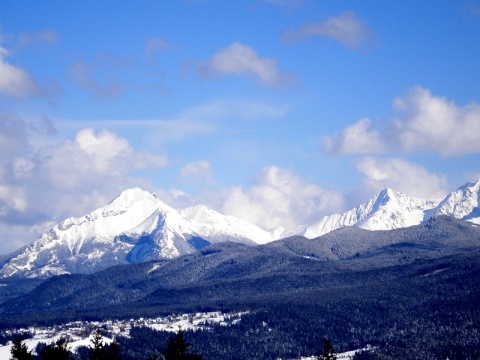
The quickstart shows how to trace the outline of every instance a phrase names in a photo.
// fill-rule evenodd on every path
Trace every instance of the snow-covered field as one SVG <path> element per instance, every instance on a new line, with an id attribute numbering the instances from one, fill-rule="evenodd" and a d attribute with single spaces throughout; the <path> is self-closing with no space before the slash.
<path id="1" fill-rule="evenodd" d="M 53 342 L 54 343 L 62 337 L 68 336 L 68 333 L 58 333 L 52 336 L 44 333 L 37 333 L 33 338 L 25 340 L 24 342 L 28 349 L 35 351 L 36 346 L 40 343 L 44 343 L 49 344 Z M 90 341 L 93 335 L 88 336 L 90 337 L 82 338 L 77 336 L 71 337 L 72 341 L 69 342 L 68 349 L 74 353 L 79 347 L 84 346 L 90 346 Z M 0 344 L 0 360 L 6 360 L 10 359 L 11 354 L 10 353 L 11 345 L 1 346 Z M 113 339 L 103 337 L 103 342 L 107 344 L 111 343 Z"/>
<path id="2" fill-rule="evenodd" d="M 34 334 L 34 338 L 26 339 L 24 342 L 28 349 L 35 351 L 36 346 L 40 343 L 50 344 L 55 342 L 62 337 L 70 339 L 68 347 L 70 351 L 74 352 L 81 346 L 89 346 L 93 331 L 99 328 L 116 336 L 129 336 L 130 329 L 134 326 L 146 326 L 156 330 L 176 332 L 180 330 L 207 330 L 211 324 L 219 324 L 225 326 L 229 326 L 237 324 L 241 320 L 241 316 L 246 313 L 223 314 L 220 312 L 203 313 L 170 315 L 164 318 L 149 318 L 131 319 L 127 321 L 83 322 L 78 321 L 50 328 L 41 328 L 13 329 L 4 331 L 9 334 L 16 334 L 29 333 Z M 10 360 L 10 355 L 11 343 L 4 346 L 0 346 L 0 360 Z M 103 343 L 111 343 L 114 339 L 103 336 Z"/>
<path id="3" fill-rule="evenodd" d="M 24 342 L 28 349 L 35 351 L 36 346 L 40 343 L 50 344 L 55 342 L 62 337 L 69 339 L 68 349 L 74 353 L 81 346 L 88 347 L 91 343 L 93 332 L 98 328 L 115 336 L 129 336 L 130 329 L 134 326 L 145 326 L 157 330 L 164 331 L 177 332 L 180 330 L 208 330 L 211 324 L 218 324 L 222 326 L 230 326 L 238 324 L 245 313 L 239 313 L 223 314 L 220 312 L 171 315 L 164 318 L 149 318 L 131 319 L 127 321 L 83 322 L 78 321 L 51 328 L 41 328 L 13 329 L 5 331 L 9 334 L 15 334 L 30 333 L 34 334 L 34 338 L 26 339 Z M 4 346 L 0 346 L 0 360 L 9 360 L 11 345 L 8 344 Z M 352 359 L 357 352 L 368 349 L 365 348 L 337 354 L 337 359 Z M 103 342 L 107 344 L 111 343 L 114 339 L 103 336 Z M 317 357 L 303 357 L 299 360 L 315 360 Z"/>
<path id="4" fill-rule="evenodd" d="M 340 353 L 337 354 L 337 360 L 352 360 L 356 353 L 363 351 L 370 350 L 374 349 L 369 345 L 367 345 L 367 347 L 346 352 Z M 315 356 L 311 356 L 313 357 L 303 357 L 299 360 L 315 360 L 318 358 Z"/>

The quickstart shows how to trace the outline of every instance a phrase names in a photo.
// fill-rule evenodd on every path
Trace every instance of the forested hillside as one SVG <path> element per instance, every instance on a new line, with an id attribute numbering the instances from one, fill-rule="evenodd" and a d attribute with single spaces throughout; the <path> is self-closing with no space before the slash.
<path id="1" fill-rule="evenodd" d="M 458 359 L 475 358 L 480 345 L 477 334 L 480 324 L 480 285 L 478 281 L 480 274 L 480 232 L 477 226 L 450 218 L 436 218 L 420 226 L 390 231 L 369 232 L 361 229 L 343 229 L 313 240 L 293 238 L 257 247 L 228 243 L 212 245 L 196 253 L 174 259 L 114 267 L 89 275 L 64 275 L 48 279 L 23 295 L 11 298 L 0 305 L 0 321 L 3 326 L 65 322 L 69 320 L 144 317 L 174 313 L 216 310 L 231 311 L 249 311 L 238 325 L 227 327 L 216 326 L 212 332 L 186 333 L 194 349 L 209 359 L 265 359 L 292 358 L 314 354 L 321 346 L 322 339 L 327 336 L 339 351 L 358 349 L 370 344 L 376 347 L 375 353 L 361 355 L 386 359 L 413 358 L 404 354 L 415 354 L 414 358 L 423 359 L 441 358 Z M 154 351 L 154 340 L 164 343 L 166 334 L 135 328 L 130 339 L 119 339 L 127 357 L 140 359 Z M 2 289 L 15 289 L 15 282 L 9 282 Z"/>

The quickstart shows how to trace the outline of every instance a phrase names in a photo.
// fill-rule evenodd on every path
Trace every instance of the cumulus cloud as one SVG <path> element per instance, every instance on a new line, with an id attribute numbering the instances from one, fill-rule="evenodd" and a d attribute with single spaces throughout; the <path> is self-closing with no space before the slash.
<path id="1" fill-rule="evenodd" d="M 458 106 L 454 102 L 443 97 L 433 96 L 429 90 L 421 87 L 415 87 L 406 96 L 395 99 L 394 107 L 405 115 L 395 120 L 393 124 L 393 136 L 402 150 L 407 151 L 419 151 L 435 152 L 445 156 L 457 156 L 480 152 L 480 104 L 473 102 L 464 106 Z"/>
<path id="2" fill-rule="evenodd" d="M 407 194 L 411 196 L 429 199 L 441 199 L 447 194 L 449 188 L 445 176 L 439 174 L 431 173 L 425 168 L 419 165 L 400 158 L 381 158 L 365 157 L 358 162 L 357 169 L 360 173 L 364 175 L 364 185 L 369 192 L 377 192 L 388 187 Z"/>
<path id="3" fill-rule="evenodd" d="M 480 104 L 474 102 L 460 107 L 454 102 L 443 97 L 433 96 L 429 90 L 421 87 L 415 87 L 402 97 L 398 97 L 394 102 L 394 107 L 401 115 L 386 125 L 383 131 L 374 129 L 369 119 L 363 119 L 334 135 L 324 136 L 322 140 L 325 152 L 330 155 L 353 154 L 369 154 L 393 152 L 414 152 L 418 151 L 436 153 L 446 157 L 472 154 L 480 152 Z"/>
<path id="4" fill-rule="evenodd" d="M 351 48 L 357 48 L 363 44 L 368 39 L 370 32 L 365 26 L 363 22 L 351 11 L 346 11 L 338 16 L 332 17 L 323 22 L 317 23 L 307 23 L 297 29 L 289 30 L 283 33 L 283 37 L 284 41 L 289 42 L 299 41 L 312 36 L 321 36 L 333 39 Z"/>
<path id="5" fill-rule="evenodd" d="M 340 132 L 331 136 L 323 136 L 322 141 L 325 152 L 330 155 L 355 154 L 365 154 L 380 153 L 384 152 L 386 148 L 380 132 L 371 128 L 373 123 L 367 118 L 365 118 L 347 127 Z"/>
<path id="6" fill-rule="evenodd" d="M 49 153 L 49 158 L 44 164 L 51 181 L 58 189 L 71 190 L 77 189 L 85 183 L 91 183 L 97 176 L 118 179 L 131 171 L 149 168 L 156 168 L 165 166 L 167 161 L 165 156 L 135 150 L 129 145 L 128 141 L 108 131 L 103 131 L 97 134 L 91 129 L 85 129 L 78 132 L 73 140 L 66 141 Z"/>
<path id="7" fill-rule="evenodd" d="M 5 60 L 8 55 L 8 51 L 1 47 L 0 48 L 0 93 L 16 97 L 23 98 L 30 96 L 39 94 L 39 90 L 30 74 L 22 68 L 12 65 Z"/>
<path id="8" fill-rule="evenodd" d="M 191 162 L 182 167 L 180 172 L 181 178 L 183 182 L 192 183 L 202 183 L 209 184 L 213 183 L 213 174 L 210 162 L 205 160 L 199 160 L 201 161 Z"/>
<path id="9" fill-rule="evenodd" d="M 227 74 L 244 75 L 258 80 L 264 85 L 275 87 L 282 87 L 291 84 L 294 80 L 293 75 L 283 72 L 278 69 L 276 60 L 269 58 L 261 58 L 253 48 L 235 41 L 234 43 L 222 49 L 212 56 L 208 62 L 199 67 L 199 73 L 204 76 L 208 76 L 216 74 L 224 75 Z"/>
<path id="10" fill-rule="evenodd" d="M 274 166 L 270 166 L 263 169 L 251 187 L 245 188 L 238 186 L 230 188 L 225 192 L 222 211 L 227 214 L 241 218 L 269 230 L 279 226 L 287 228 L 293 228 L 307 222 L 317 220 L 326 214 L 338 211 L 344 207 L 344 200 L 342 195 L 333 191 L 327 191 L 316 185 L 307 182 L 291 170 Z"/>
<path id="11" fill-rule="evenodd" d="M 134 176 L 135 171 L 157 169 L 167 165 L 167 160 L 164 155 L 138 150 L 132 147 L 127 140 L 109 131 L 94 132 L 91 128 L 78 131 L 74 138 L 60 142 L 51 140 L 48 145 L 34 138 L 41 136 L 48 136 L 52 133 L 47 122 L 41 121 L 32 124 L 14 116 L 0 118 L 1 133 L 9 136 L 0 137 L 0 147 L 2 154 L 0 161 L 0 233 L 9 229 L 19 236 L 30 236 L 26 238 L 9 238 L 12 242 L 0 244 L 0 252 L 11 251 L 19 242 L 28 243 L 34 240 L 40 230 L 53 222 L 58 222 L 69 216 L 80 216 L 100 206 L 104 205 L 125 188 L 136 186 L 151 188 L 150 181 Z M 11 147 L 16 151 L 2 151 Z"/>

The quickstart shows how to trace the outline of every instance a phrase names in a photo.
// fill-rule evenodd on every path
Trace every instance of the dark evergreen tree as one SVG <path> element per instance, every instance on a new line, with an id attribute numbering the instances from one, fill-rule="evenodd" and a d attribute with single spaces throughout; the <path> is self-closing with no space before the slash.
<path id="1" fill-rule="evenodd" d="M 184 331 L 179 330 L 175 336 L 170 337 L 168 343 L 166 352 L 164 355 L 166 360 L 201 360 L 202 356 L 198 354 L 194 353 L 188 353 L 188 350 L 191 344 L 186 342 L 184 338 Z"/>
<path id="2" fill-rule="evenodd" d="M 337 353 L 333 347 L 330 341 L 326 336 L 323 340 L 323 349 L 322 353 L 318 356 L 318 360 L 336 360 L 337 358 Z"/>
<path id="3" fill-rule="evenodd" d="M 13 344 L 10 351 L 12 360 L 32 360 L 35 358 L 34 357 L 31 350 L 29 351 L 27 347 L 24 343 L 22 339 L 23 338 L 17 337 L 13 340 Z"/>
<path id="4" fill-rule="evenodd" d="M 41 360 L 69 360 L 72 356 L 71 352 L 67 349 L 68 343 L 67 339 L 61 338 L 54 344 L 46 345 L 39 353 Z"/>
<path id="5" fill-rule="evenodd" d="M 109 360 L 122 360 L 122 355 L 120 349 L 120 347 L 116 341 L 113 341 L 111 344 L 104 346 L 104 359 Z"/>
<path id="6" fill-rule="evenodd" d="M 88 360 L 103 360 L 104 358 L 104 350 L 105 346 L 102 340 L 101 331 L 100 329 L 97 329 L 94 334 L 93 338 L 91 339 L 91 343 L 89 347 L 89 353 Z"/>

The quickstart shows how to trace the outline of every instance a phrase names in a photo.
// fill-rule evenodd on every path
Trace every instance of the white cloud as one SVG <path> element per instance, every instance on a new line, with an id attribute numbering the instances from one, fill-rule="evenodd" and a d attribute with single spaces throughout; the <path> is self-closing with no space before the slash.
<path id="1" fill-rule="evenodd" d="M 34 95 L 38 95 L 39 91 L 33 79 L 28 72 L 21 68 L 10 64 L 4 60 L 9 53 L 4 48 L 0 47 L 0 93 L 16 97 L 22 98 Z"/>
<path id="2" fill-rule="evenodd" d="M 439 199 L 444 197 L 448 192 L 449 188 L 445 176 L 429 172 L 427 169 L 417 164 L 409 162 L 400 158 L 379 158 L 367 157 L 360 160 L 357 165 L 357 170 L 365 176 L 364 185 L 368 192 L 377 192 L 388 187 L 411 196 L 430 199 Z"/>
<path id="3" fill-rule="evenodd" d="M 103 131 L 97 134 L 91 129 L 84 129 L 77 133 L 74 140 L 65 142 L 49 153 L 49 157 L 45 164 L 51 181 L 60 189 L 74 189 L 81 187 L 83 183 L 89 183 L 98 176 L 118 179 L 132 171 L 149 168 L 158 168 L 166 165 L 167 161 L 165 156 L 135 150 L 129 145 L 128 141 L 108 131 Z"/>
<path id="4" fill-rule="evenodd" d="M 238 186 L 230 188 L 225 192 L 222 209 L 224 213 L 244 219 L 265 229 L 272 229 L 278 226 L 282 226 L 286 228 L 293 228 L 300 225 L 317 220 L 327 213 L 332 213 L 343 209 L 343 196 L 336 192 L 325 190 L 314 184 L 309 183 L 290 170 L 274 166 L 270 166 L 263 169 L 252 186 L 248 188 Z"/>
<path id="5" fill-rule="evenodd" d="M 51 141 L 47 144 L 43 141 L 36 142 L 35 137 L 52 133 L 48 123 L 41 121 L 29 124 L 16 116 L 0 117 L 1 134 L 5 129 L 8 142 L 0 136 L 0 151 L 11 146 L 16 150 L 3 152 L 0 161 L 0 232 L 8 232 L 8 228 L 16 235 L 0 245 L 0 251 L 12 251 L 20 243 L 25 244 L 34 240 L 40 230 L 53 221 L 58 222 L 69 216 L 81 216 L 94 209 L 105 204 L 124 189 L 135 186 L 152 188 L 150 181 L 134 175 L 136 171 L 158 169 L 166 165 L 167 161 L 164 155 L 138 150 L 132 147 L 127 140 L 109 131 L 94 132 L 91 128 L 78 131 L 74 138 L 63 142 Z"/>
<path id="6" fill-rule="evenodd" d="M 471 153 L 476 153 L 480 151 L 480 104 L 473 102 L 464 106 L 458 106 L 454 102 L 442 97 L 433 96 L 427 88 L 416 87 L 405 96 L 395 100 L 394 105 L 396 109 L 404 113 L 403 117 L 395 120 L 393 126 L 393 136 L 402 150 L 407 151 L 422 151 L 435 152 L 445 156 L 458 156 Z"/>
<path id="7" fill-rule="evenodd" d="M 347 127 L 339 133 L 329 136 L 323 136 L 322 141 L 325 152 L 330 155 L 353 154 L 364 154 L 381 153 L 385 151 L 386 147 L 382 139 L 380 132 L 371 128 L 372 123 L 368 118 L 364 118 L 353 124 Z"/>
<path id="8" fill-rule="evenodd" d="M 234 43 L 222 49 L 218 52 L 205 64 L 199 67 L 200 74 L 207 76 L 213 74 L 227 74 L 244 75 L 258 79 L 264 85 L 276 87 L 282 87 L 291 84 L 294 79 L 292 75 L 278 70 L 276 61 L 271 58 L 261 58 L 253 48 L 235 41 Z"/>
<path id="9" fill-rule="evenodd" d="M 192 183 L 198 183 L 213 184 L 213 174 L 210 162 L 205 160 L 199 160 L 201 161 L 191 162 L 183 166 L 180 172 L 181 178 L 183 182 Z"/>
<path id="10" fill-rule="evenodd" d="M 330 18 L 324 22 L 318 23 L 308 23 L 297 29 L 286 31 L 283 35 L 283 39 L 287 42 L 299 41 L 311 36 L 324 36 L 335 40 L 351 48 L 356 48 L 362 45 L 367 39 L 370 33 L 370 31 L 366 29 L 363 22 L 357 18 L 354 12 L 350 11 L 346 11 L 338 16 Z"/>
<path id="11" fill-rule="evenodd" d="M 394 100 L 394 108 L 403 115 L 395 119 L 385 126 L 386 130 L 382 131 L 372 128 L 371 122 L 367 119 L 363 119 L 336 134 L 323 137 L 324 151 L 328 154 L 371 154 L 393 152 L 424 152 L 437 153 L 445 157 L 472 154 L 480 152 L 480 104 L 475 102 L 460 107 L 452 101 L 445 98 L 432 95 L 429 90 L 421 87 L 415 87 L 404 96 Z"/>

